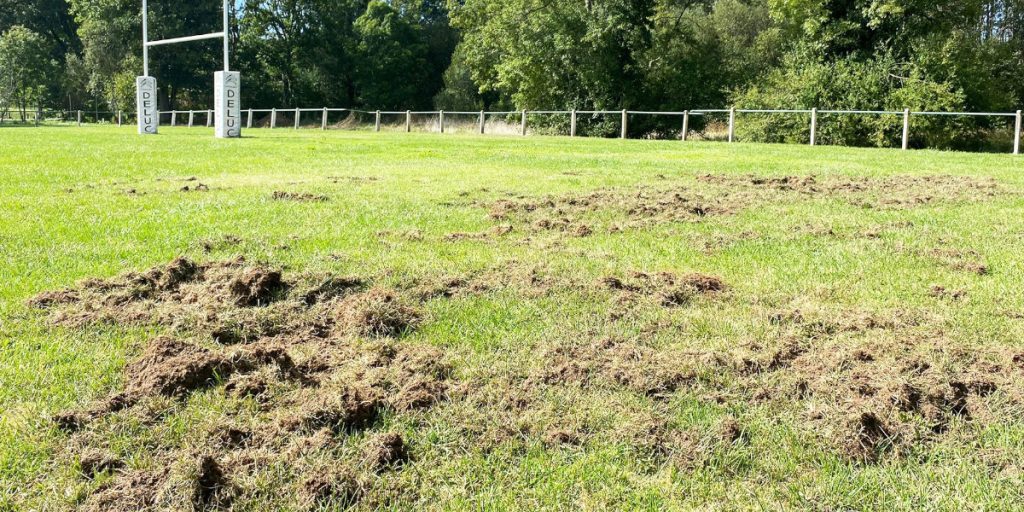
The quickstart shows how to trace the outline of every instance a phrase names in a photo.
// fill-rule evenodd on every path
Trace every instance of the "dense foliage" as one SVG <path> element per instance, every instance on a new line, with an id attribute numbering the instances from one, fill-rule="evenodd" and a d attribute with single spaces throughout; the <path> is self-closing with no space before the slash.
<path id="1" fill-rule="evenodd" d="M 1024 0 L 236 0 L 232 20 L 233 68 L 243 72 L 245 104 L 256 106 L 351 106 L 388 109 L 424 108 L 593 109 L 675 110 L 722 107 L 844 109 L 1014 111 L 1022 104 L 1024 65 Z M 132 110 L 134 77 L 142 72 L 139 0 L 0 0 L 0 107 L 36 105 Z M 210 104 L 212 72 L 220 67 L 218 40 L 152 49 L 151 74 L 159 78 L 161 108 L 205 108 Z M 220 30 L 219 1 L 150 1 L 152 39 Z M 825 142 L 884 146 L 898 143 L 901 120 L 894 117 L 824 118 L 820 135 Z M 926 119 L 915 122 L 915 145 L 954 147 L 975 145 L 996 127 L 992 119 Z M 798 116 L 765 116 L 745 118 L 739 135 L 746 139 L 786 141 L 807 139 L 808 123 Z M 678 130 L 676 119 L 636 121 L 630 128 L 634 135 L 668 135 Z"/>

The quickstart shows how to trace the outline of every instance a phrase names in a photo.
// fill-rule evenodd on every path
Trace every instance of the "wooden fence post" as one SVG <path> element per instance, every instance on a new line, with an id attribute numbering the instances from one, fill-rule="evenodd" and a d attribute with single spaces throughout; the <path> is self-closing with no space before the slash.
<path id="1" fill-rule="evenodd" d="M 118 125 L 119 127 L 122 126 L 122 112 L 120 109 L 118 112 Z"/>
<path id="2" fill-rule="evenodd" d="M 375 132 L 380 132 L 381 128 L 381 112 L 382 111 L 378 110 L 375 113 Z"/>
<path id="3" fill-rule="evenodd" d="M 444 134 L 445 122 L 445 118 L 444 111 L 440 109 L 439 114 L 439 127 L 440 133 Z"/>
<path id="4" fill-rule="evenodd" d="M 482 109 L 479 113 L 479 134 L 483 135 L 485 132 L 486 117 L 485 113 Z"/>
<path id="5" fill-rule="evenodd" d="M 810 140 L 810 145 L 815 147 L 816 143 L 817 117 L 817 108 L 812 108 L 811 115 Z"/>
<path id="6" fill-rule="evenodd" d="M 276 108 L 272 108 L 270 128 L 273 129 L 276 127 L 276 122 L 277 112 Z"/>
<path id="7" fill-rule="evenodd" d="M 576 137 L 577 133 L 577 113 L 576 109 L 571 110 L 570 129 L 570 137 Z"/>
<path id="8" fill-rule="evenodd" d="M 214 115 L 212 110 L 208 110 L 207 113 L 206 123 L 206 127 L 210 128 L 213 124 L 213 119 Z"/>
<path id="9" fill-rule="evenodd" d="M 407 109 L 406 114 L 406 120 L 405 118 L 406 124 L 405 122 L 406 133 L 411 133 L 412 122 L 412 118 L 411 111 Z"/>
<path id="10" fill-rule="evenodd" d="M 189 112 L 188 123 L 188 127 L 193 127 L 194 113 L 194 111 L 190 110 Z"/>
<path id="11" fill-rule="evenodd" d="M 176 126 L 176 111 L 171 110 L 171 125 L 172 127 Z"/>
<path id="12" fill-rule="evenodd" d="M 902 148 L 903 150 L 907 150 L 909 147 L 909 141 L 910 119 L 910 109 L 908 108 L 904 110 L 903 123 Z"/>
<path id="13" fill-rule="evenodd" d="M 247 128 L 251 129 L 252 128 L 253 118 L 253 111 L 250 107 L 247 111 Z"/>
<path id="14" fill-rule="evenodd" d="M 521 113 L 521 135 L 526 137 L 527 133 L 527 111 L 525 108 Z"/>
<path id="15" fill-rule="evenodd" d="M 328 112 L 328 108 L 324 107 L 322 110 L 321 129 L 322 131 L 327 129 Z"/>
<path id="16" fill-rule="evenodd" d="M 681 141 L 686 141 L 688 136 L 689 128 L 689 111 L 685 110 L 683 114 L 683 121 L 681 137 Z"/>
<path id="17" fill-rule="evenodd" d="M 621 139 L 628 139 L 628 114 L 627 110 L 623 109 L 621 113 Z"/>
<path id="18" fill-rule="evenodd" d="M 294 130 L 298 130 L 300 126 L 301 110 L 298 108 L 295 109 Z"/>
<path id="19" fill-rule="evenodd" d="M 733 143 L 735 136 L 735 119 L 736 109 L 733 107 L 731 107 L 729 113 L 728 141 L 728 142 Z"/>
<path id="20" fill-rule="evenodd" d="M 1014 155 L 1020 155 L 1020 150 L 1022 131 L 1022 121 L 1024 121 L 1024 117 L 1022 117 L 1022 111 L 1018 110 L 1016 113 L 1015 126 L 1014 149 Z"/>

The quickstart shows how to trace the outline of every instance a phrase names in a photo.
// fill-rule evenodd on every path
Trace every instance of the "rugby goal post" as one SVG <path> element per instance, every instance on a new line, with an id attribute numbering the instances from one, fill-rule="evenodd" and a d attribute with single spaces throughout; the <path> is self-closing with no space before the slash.
<path id="1" fill-rule="evenodd" d="M 240 73 L 230 71 L 229 62 L 229 0 L 223 0 L 223 28 L 221 32 L 152 41 L 148 39 L 148 0 L 142 0 L 142 22 L 144 75 L 137 77 L 137 114 L 139 134 L 157 134 L 159 125 L 159 113 L 157 101 L 157 80 L 149 74 L 149 47 L 219 38 L 223 40 L 223 70 L 214 73 L 214 115 L 215 137 L 220 138 L 235 138 L 241 136 L 240 93 Z"/>

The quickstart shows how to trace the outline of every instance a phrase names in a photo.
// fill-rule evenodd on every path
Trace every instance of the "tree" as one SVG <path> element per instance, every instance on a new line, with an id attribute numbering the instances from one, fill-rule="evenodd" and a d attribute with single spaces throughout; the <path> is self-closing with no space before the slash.
<path id="1" fill-rule="evenodd" d="M 54 83 L 57 64 L 52 58 L 51 49 L 46 39 L 38 34 L 22 26 L 15 26 L 0 35 L 0 109 L 0 120 L 5 114 L 9 107 L 13 105 L 20 111 L 21 119 L 25 121 L 29 106 L 36 108 L 40 107 L 49 86 Z"/>
<path id="2" fill-rule="evenodd" d="M 243 88 L 243 100 L 251 103 L 281 105 L 353 105 L 356 100 L 353 53 L 355 41 L 353 23 L 366 9 L 367 0 L 246 0 L 239 20 L 240 34 L 238 45 L 238 61 L 249 85 Z"/>
<path id="3" fill-rule="evenodd" d="M 355 21 L 355 31 L 357 42 L 355 48 L 357 60 L 356 79 L 361 104 L 382 109 L 419 108 L 428 106 L 433 94 L 425 86 L 424 70 L 427 64 L 427 46 L 423 41 L 420 27 L 405 20 L 398 11 L 383 1 L 375 0 L 368 5 L 365 13 Z"/>

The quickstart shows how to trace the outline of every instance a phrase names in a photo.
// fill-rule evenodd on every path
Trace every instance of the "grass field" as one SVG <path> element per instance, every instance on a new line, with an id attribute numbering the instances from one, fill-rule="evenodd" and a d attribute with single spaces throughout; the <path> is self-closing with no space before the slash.
<path id="1" fill-rule="evenodd" d="M 0 129 L 0 510 L 139 509 L 331 510 L 336 509 L 939 509 L 1012 510 L 1024 505 L 1024 161 L 1013 156 L 740 144 L 251 130 L 243 140 L 215 140 L 206 129 L 163 129 L 159 137 L 139 137 L 126 127 Z"/>

